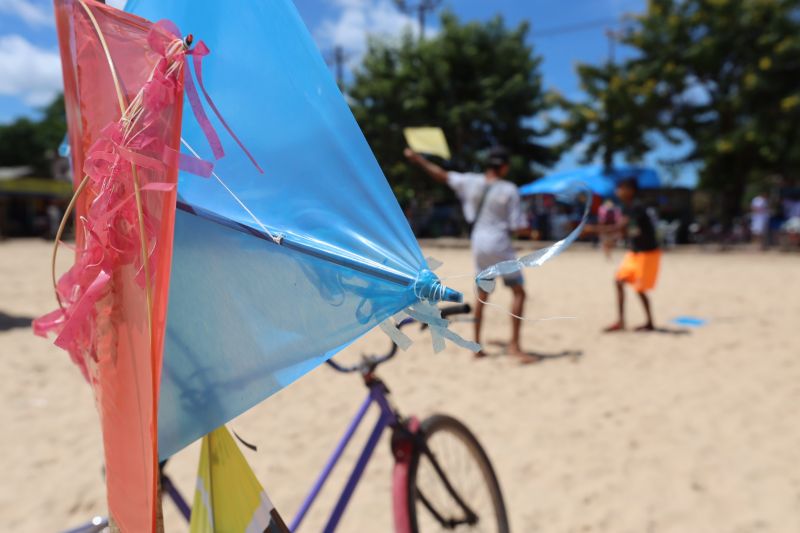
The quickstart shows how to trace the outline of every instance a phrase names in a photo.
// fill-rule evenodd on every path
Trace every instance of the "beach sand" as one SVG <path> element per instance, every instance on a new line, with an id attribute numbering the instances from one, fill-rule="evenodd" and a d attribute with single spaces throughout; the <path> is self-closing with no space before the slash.
<path id="1" fill-rule="evenodd" d="M 477 361 L 453 346 L 434 356 L 427 333 L 413 332 L 414 347 L 379 370 L 402 413 L 423 417 L 438 412 L 453 414 L 474 430 L 491 457 L 504 490 L 513 532 L 699 533 L 800 532 L 800 257 L 776 254 L 679 252 L 666 254 L 654 300 L 656 319 L 670 332 L 600 334 L 613 317 L 612 276 L 621 251 L 609 263 L 598 250 L 571 250 L 545 267 L 526 272 L 529 318 L 575 317 L 524 324 L 524 348 L 553 357 L 535 365 L 520 366 L 493 343 L 486 346 L 492 357 Z M 105 512 L 98 420 L 90 390 L 66 354 L 31 333 L 28 322 L 55 306 L 49 282 L 49 244 L 35 239 L 0 242 L 0 352 L 2 359 L 0 530 L 12 532 L 56 532 Z M 366 392 L 358 376 L 344 376 L 322 367 L 232 422 L 230 427 L 259 450 L 243 452 L 286 520 L 290 519 Z M 343 519 L 342 532 L 388 532 L 392 530 L 390 491 L 391 458 L 385 437 Z M 320 531 L 368 431 L 364 427 L 301 530 Z M 171 460 L 167 470 L 184 494 L 192 498 L 199 448 L 196 443 Z M 467 250 L 429 248 L 425 251 L 443 261 L 442 276 L 469 274 L 471 266 Z M 507 340 L 510 325 L 504 310 L 488 309 L 485 341 Z M 343 353 L 344 360 L 389 347 L 382 333 L 373 333 Z M 707 318 L 706 326 L 683 332 L 667 321 L 682 314 Z M 188 531 L 170 502 L 164 505 L 168 531 Z M 629 325 L 643 320 L 636 299 L 630 296 Z M 506 308 L 509 292 L 500 288 L 492 301 Z M 471 293 L 468 276 L 447 283 Z M 470 324 L 460 323 L 454 330 L 469 336 Z"/>

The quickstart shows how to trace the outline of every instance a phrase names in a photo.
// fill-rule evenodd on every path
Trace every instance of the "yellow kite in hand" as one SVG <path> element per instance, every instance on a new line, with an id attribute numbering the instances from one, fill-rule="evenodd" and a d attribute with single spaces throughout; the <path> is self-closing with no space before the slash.
<path id="1" fill-rule="evenodd" d="M 435 127 L 421 127 L 417 128 L 404 128 L 404 134 L 409 147 L 416 152 L 438 156 L 446 160 L 451 158 L 450 150 L 445 135 L 441 128 Z"/>

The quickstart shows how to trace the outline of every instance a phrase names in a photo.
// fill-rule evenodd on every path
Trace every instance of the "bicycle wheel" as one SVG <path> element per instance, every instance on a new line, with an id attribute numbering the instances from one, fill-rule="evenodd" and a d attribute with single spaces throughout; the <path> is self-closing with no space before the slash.
<path id="1" fill-rule="evenodd" d="M 412 533 L 429 533 L 437 531 L 453 531 L 499 533 L 509 533 L 508 519 L 499 483 L 487 455 L 476 438 L 465 425 L 453 418 L 445 415 L 434 415 L 422 422 L 420 429 L 428 450 L 416 449 L 409 465 L 407 493 L 409 525 Z"/>

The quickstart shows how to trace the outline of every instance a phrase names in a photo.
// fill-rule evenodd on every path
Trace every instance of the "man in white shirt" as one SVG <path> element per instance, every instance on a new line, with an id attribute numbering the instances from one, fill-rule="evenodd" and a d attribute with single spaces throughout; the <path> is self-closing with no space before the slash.
<path id="1" fill-rule="evenodd" d="M 509 155 L 507 150 L 501 147 L 495 147 L 490 150 L 486 174 L 449 172 L 408 148 L 404 153 L 408 160 L 420 167 L 435 180 L 449 185 L 456 193 L 461 202 L 465 218 L 471 226 L 471 245 L 475 267 L 479 272 L 499 262 L 516 259 L 511 240 L 512 233 L 521 233 L 529 229 L 521 208 L 518 190 L 514 184 L 503 179 L 509 172 Z M 512 337 L 508 347 L 509 353 L 528 361 L 535 360 L 520 349 L 521 320 L 526 295 L 522 276 L 520 272 L 504 277 L 504 284 L 513 291 L 512 316 Z M 475 342 L 481 343 L 482 312 L 490 294 L 478 289 L 478 298 L 475 305 Z M 486 356 L 481 350 L 476 356 Z"/>

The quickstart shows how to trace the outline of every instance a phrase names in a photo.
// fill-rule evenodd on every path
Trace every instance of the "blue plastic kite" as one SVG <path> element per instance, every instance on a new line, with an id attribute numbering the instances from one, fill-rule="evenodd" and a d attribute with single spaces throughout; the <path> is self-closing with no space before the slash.
<path id="1" fill-rule="evenodd" d="M 459 301 L 462 295 L 442 286 L 430 270 L 388 184 L 336 84 L 290 0 L 248 2 L 132 0 L 125 9 L 152 20 L 170 19 L 184 32 L 204 41 L 212 51 L 203 62 L 202 80 L 222 114 L 265 171 L 262 175 L 229 136 L 222 136 L 226 155 L 216 163 L 214 175 L 208 179 L 181 174 L 159 412 L 159 451 L 164 459 L 294 381 L 364 334 L 403 310 L 433 325 L 435 348 L 443 348 L 444 337 L 469 346 L 445 327 L 433 305 L 436 301 Z M 196 120 L 185 119 L 182 132 L 185 152 L 210 160 L 214 159 Z"/>

